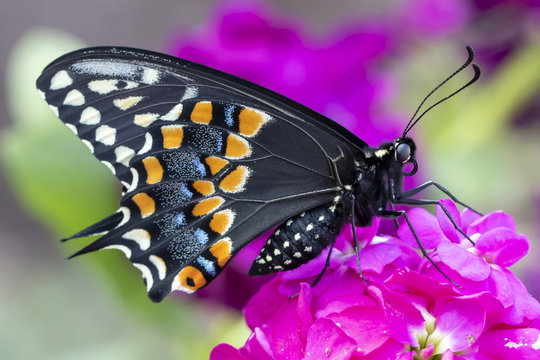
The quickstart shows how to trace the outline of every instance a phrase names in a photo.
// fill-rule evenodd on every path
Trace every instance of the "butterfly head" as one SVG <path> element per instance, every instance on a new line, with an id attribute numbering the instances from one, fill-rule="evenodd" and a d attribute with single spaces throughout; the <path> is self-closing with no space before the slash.
<path id="1" fill-rule="evenodd" d="M 418 165 L 415 159 L 416 146 L 414 142 L 411 138 L 407 137 L 403 137 L 395 140 L 393 147 L 393 155 L 394 159 L 397 163 L 401 165 L 402 169 L 408 164 L 412 164 L 413 168 L 409 171 L 401 170 L 405 176 L 410 176 L 414 175 L 417 171 Z"/>

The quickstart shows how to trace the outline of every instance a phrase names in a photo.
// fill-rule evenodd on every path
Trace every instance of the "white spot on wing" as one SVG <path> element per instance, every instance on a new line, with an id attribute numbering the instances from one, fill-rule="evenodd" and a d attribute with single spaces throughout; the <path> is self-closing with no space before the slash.
<path id="1" fill-rule="evenodd" d="M 137 263 L 133 263 L 133 267 L 134 266 L 140 270 L 145 281 L 146 282 L 147 290 L 151 289 L 153 285 L 153 278 L 151 272 L 148 267 L 142 264 Z"/>
<path id="2" fill-rule="evenodd" d="M 49 105 L 49 107 L 57 117 L 59 116 L 59 112 L 57 107 L 52 105 Z"/>
<path id="3" fill-rule="evenodd" d="M 151 124 L 156 120 L 158 119 L 159 115 L 160 114 L 152 113 L 147 113 L 143 114 L 139 114 L 134 116 L 134 123 L 142 127 L 147 127 Z"/>
<path id="4" fill-rule="evenodd" d="M 183 105 L 180 103 L 176 105 L 168 112 L 168 113 L 160 117 L 161 120 L 173 121 L 178 119 L 179 118 L 181 114 L 183 109 Z"/>
<path id="5" fill-rule="evenodd" d="M 76 134 L 78 134 L 77 128 L 73 125 L 68 123 L 65 124 L 66 126 L 67 127 Z"/>
<path id="6" fill-rule="evenodd" d="M 116 161 L 126 166 L 129 166 L 129 162 L 131 159 L 135 154 L 134 150 L 126 146 L 120 146 L 115 149 Z"/>
<path id="7" fill-rule="evenodd" d="M 192 86 L 188 86 L 190 87 L 187 87 L 181 101 L 182 102 L 189 99 L 194 98 L 198 95 L 198 91 L 197 87 Z"/>
<path id="8" fill-rule="evenodd" d="M 88 88 L 92 91 L 99 94 L 104 95 L 116 90 L 117 90 L 117 86 L 118 80 L 112 79 L 105 79 L 101 80 L 94 80 L 88 83 Z"/>
<path id="9" fill-rule="evenodd" d="M 116 140 L 116 129 L 111 127 L 107 125 L 102 125 L 96 129 L 95 136 L 96 141 L 97 141 L 109 146 L 114 144 Z"/>
<path id="10" fill-rule="evenodd" d="M 134 64 L 95 60 L 91 60 L 89 61 L 79 62 L 71 65 L 70 68 L 73 71 L 81 74 L 98 75 L 112 77 L 119 77 L 134 80 L 138 74 L 140 74 L 142 67 Z"/>
<path id="11" fill-rule="evenodd" d="M 80 140 L 84 143 L 82 144 L 84 144 L 89 148 L 92 153 L 94 153 L 94 148 L 90 141 L 83 139 Z"/>
<path id="12" fill-rule="evenodd" d="M 93 107 L 86 107 L 81 113 L 80 119 L 80 123 L 87 125 L 94 125 L 99 123 L 101 119 L 101 114 L 98 110 Z"/>
<path id="13" fill-rule="evenodd" d="M 46 96 L 44 92 L 38 89 L 37 91 L 40 96 L 44 99 L 46 99 Z"/>
<path id="14" fill-rule="evenodd" d="M 52 90 L 56 90 L 64 88 L 71 85 L 73 82 L 72 78 L 71 78 L 66 70 L 60 70 L 51 78 L 50 89 Z"/>
<path id="15" fill-rule="evenodd" d="M 110 162 L 106 161 L 101 161 L 101 163 L 105 165 L 114 175 L 116 175 L 116 171 L 114 167 Z"/>
<path id="16" fill-rule="evenodd" d="M 137 171 L 133 168 L 130 168 L 132 175 L 132 182 L 129 187 L 128 187 L 126 192 L 130 192 L 134 190 L 137 187 L 139 179 L 139 175 Z"/>
<path id="17" fill-rule="evenodd" d="M 160 280 L 164 279 L 166 275 L 166 265 L 163 259 L 159 257 L 154 255 L 150 255 L 149 258 L 150 262 L 155 266 L 158 271 L 158 275 Z"/>
<path id="18" fill-rule="evenodd" d="M 129 240 L 135 241 L 137 243 L 141 250 L 147 250 L 150 246 L 150 242 L 151 238 L 149 233 L 147 230 L 141 229 L 134 229 L 129 231 L 122 235 L 122 238 Z"/>
<path id="19" fill-rule="evenodd" d="M 154 84 L 158 82 L 160 74 L 159 74 L 158 70 L 150 68 L 145 68 L 143 73 L 142 82 L 143 82 L 147 84 Z"/>
<path id="20" fill-rule="evenodd" d="M 125 207 L 121 207 L 118 212 L 122 212 L 123 216 L 123 218 L 121 222 L 115 227 L 118 228 L 122 226 L 128 222 L 130 218 L 130 212 L 129 208 Z"/>
<path id="21" fill-rule="evenodd" d="M 113 104 L 118 108 L 121 110 L 126 110 L 138 104 L 145 97 L 141 96 L 131 96 L 125 98 L 113 100 Z"/>
<path id="22" fill-rule="evenodd" d="M 145 133 L 145 142 L 141 149 L 139 150 L 137 154 L 139 155 L 143 154 L 147 152 L 152 148 L 153 140 L 151 135 L 149 134 L 151 133 Z"/>
<path id="23" fill-rule="evenodd" d="M 63 103 L 65 105 L 76 106 L 80 106 L 84 104 L 85 103 L 85 99 L 84 95 L 78 90 L 74 89 L 70 91 L 69 91 L 66 96 Z"/>
<path id="24" fill-rule="evenodd" d="M 122 251 L 128 259 L 131 257 L 131 251 L 127 246 L 115 244 L 116 245 L 110 245 L 103 248 L 104 249 L 116 249 Z"/>

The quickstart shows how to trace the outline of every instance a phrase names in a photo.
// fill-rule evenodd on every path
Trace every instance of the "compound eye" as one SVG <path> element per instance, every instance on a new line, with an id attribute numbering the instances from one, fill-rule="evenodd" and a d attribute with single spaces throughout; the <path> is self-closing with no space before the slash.
<path id="1" fill-rule="evenodd" d="M 411 156 L 411 149 L 409 145 L 405 143 L 399 143 L 396 149 L 396 160 L 401 163 L 403 164 L 409 161 Z"/>

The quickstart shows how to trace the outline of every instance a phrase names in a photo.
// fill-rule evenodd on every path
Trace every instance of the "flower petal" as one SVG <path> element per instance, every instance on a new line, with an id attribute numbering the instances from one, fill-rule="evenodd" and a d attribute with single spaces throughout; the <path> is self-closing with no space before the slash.
<path id="1" fill-rule="evenodd" d="M 478 341 L 478 348 L 480 353 L 499 359 L 527 360 L 534 359 L 540 359 L 540 330 L 536 328 L 510 328 L 508 329 L 501 329 L 491 330 L 485 333 Z"/>
<path id="2" fill-rule="evenodd" d="M 355 341 L 351 338 L 331 320 L 324 318 L 322 318 L 315 321 L 314 325 L 312 326 L 308 335 L 304 359 L 311 359 L 315 360 L 324 359 L 331 359 L 340 360 L 345 359 L 353 352 L 356 347 Z"/>
<path id="3" fill-rule="evenodd" d="M 459 273 L 462 277 L 476 281 L 481 281 L 487 279 L 491 270 L 489 265 L 481 258 L 456 244 L 449 242 L 441 242 L 437 248 L 437 253 L 440 257 L 442 262 Z"/>
<path id="4" fill-rule="evenodd" d="M 251 298 L 244 309 L 244 313 L 247 325 L 252 330 L 257 327 L 261 327 L 266 323 L 270 321 L 278 310 L 287 300 L 287 296 L 280 293 L 278 289 L 282 281 L 275 277 L 274 279 L 262 286 L 258 292 Z"/>
<path id="5" fill-rule="evenodd" d="M 240 355 L 240 351 L 232 346 L 228 344 L 223 343 L 216 346 L 211 352 L 210 356 L 210 360 L 244 360 L 244 358 Z"/>
<path id="6" fill-rule="evenodd" d="M 478 239 L 476 243 L 476 247 L 488 263 L 495 264 L 505 267 L 511 266 L 524 256 L 526 255 L 529 249 L 529 241 L 527 236 L 517 233 L 507 228 L 497 228 L 482 234 Z"/>
<path id="7" fill-rule="evenodd" d="M 326 317 L 330 319 L 349 336 L 356 341 L 357 347 L 356 351 L 363 354 L 371 352 L 386 342 L 389 338 L 389 331 L 384 312 L 380 308 L 372 307 L 354 306 L 346 309 L 338 314 L 334 313 Z"/>
<path id="8" fill-rule="evenodd" d="M 269 323 L 269 328 L 271 333 L 273 353 L 278 360 L 285 359 L 289 360 L 300 359 L 303 357 L 303 350 L 306 344 L 306 338 L 308 334 L 308 330 L 313 323 L 310 307 L 311 303 L 311 288 L 308 284 L 302 283 L 300 294 L 291 299 L 281 307 Z"/>
<path id="9" fill-rule="evenodd" d="M 464 350 L 470 347 L 480 336 L 484 330 L 485 322 L 486 312 L 482 305 L 476 301 L 471 299 L 457 299 L 445 303 L 439 306 L 437 316 L 436 330 L 430 336 L 437 344 L 437 353 L 441 353 L 449 349 L 455 352 Z"/>
<path id="10" fill-rule="evenodd" d="M 458 244 L 463 237 L 456 229 L 446 214 L 441 208 L 440 206 L 436 206 L 436 216 L 440 227 L 445 236 L 451 241 Z M 452 200 L 448 199 L 440 199 L 441 204 L 447 209 L 450 215 L 457 225 L 461 228 L 461 215 L 456 205 Z"/>
<path id="11" fill-rule="evenodd" d="M 431 214 L 424 209 L 418 208 L 414 208 L 407 213 L 415 232 L 425 248 L 428 249 L 434 249 L 442 240 L 446 238 L 440 227 L 436 217 Z M 398 231 L 398 235 L 401 240 L 405 241 L 416 248 L 418 247 L 417 243 L 407 223 L 405 222 L 400 225 Z"/>
<path id="12" fill-rule="evenodd" d="M 540 304 L 527 290 L 523 284 L 513 273 L 506 269 L 501 269 L 506 276 L 511 286 L 511 291 L 514 295 L 514 304 L 508 307 L 503 321 L 508 324 L 515 325 L 521 325 L 530 321 L 540 318 Z"/>
<path id="13" fill-rule="evenodd" d="M 502 211 L 495 211 L 480 218 L 473 222 L 469 227 L 466 234 L 471 235 L 477 233 L 481 234 L 493 229 L 501 227 L 510 229 L 511 231 L 515 232 L 516 230 L 515 222 L 511 216 L 506 214 Z"/>
<path id="14" fill-rule="evenodd" d="M 418 341 L 413 335 L 411 330 L 418 327 L 423 327 L 424 319 L 421 313 L 413 304 L 410 298 L 408 298 L 402 293 L 392 291 L 388 289 L 382 284 L 372 283 L 367 289 L 368 293 L 376 299 L 383 310 L 384 310 L 391 336 L 398 341 L 403 343 L 410 344 L 414 346 L 418 346 Z"/>

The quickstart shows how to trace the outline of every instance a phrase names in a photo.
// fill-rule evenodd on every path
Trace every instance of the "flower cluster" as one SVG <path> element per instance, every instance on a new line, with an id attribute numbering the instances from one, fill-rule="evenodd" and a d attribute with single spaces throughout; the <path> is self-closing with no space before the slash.
<path id="1" fill-rule="evenodd" d="M 358 273 L 356 253 L 353 247 L 349 229 L 343 230 L 331 255 L 330 267 L 315 287 L 309 285 L 321 270 L 326 254 L 300 268 L 280 274 L 261 288 L 244 309 L 247 324 L 253 332 L 243 348 L 237 349 L 227 344 L 218 345 L 211 354 L 211 360 L 284 359 L 449 359 L 527 359 L 540 358 L 540 304 L 527 291 L 522 283 L 508 268 L 525 255 L 529 247 L 527 237 L 516 232 L 514 219 L 500 211 L 481 216 L 467 209 L 460 213 L 455 204 L 449 200 L 441 200 L 461 230 L 474 241 L 475 246 L 459 232 L 439 208 L 435 216 L 422 209 L 414 209 L 408 212 L 411 223 L 431 258 L 459 287 L 452 285 L 427 259 L 420 256 L 417 243 L 406 223 L 400 226 L 397 237 L 377 236 L 378 220 L 369 228 L 358 228 L 364 247 L 359 253 L 362 271 L 368 282 L 363 281 Z"/>

